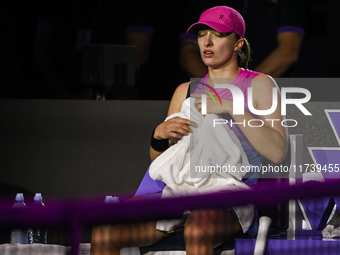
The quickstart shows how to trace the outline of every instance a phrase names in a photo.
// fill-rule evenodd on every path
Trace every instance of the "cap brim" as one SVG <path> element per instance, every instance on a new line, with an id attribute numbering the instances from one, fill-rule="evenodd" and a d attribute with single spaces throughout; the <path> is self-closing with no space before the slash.
<path id="1" fill-rule="evenodd" d="M 202 22 L 198 22 L 193 24 L 188 28 L 187 33 L 193 34 L 197 34 L 198 33 L 198 29 L 199 25 L 205 25 L 212 28 L 213 29 L 218 32 L 223 33 L 228 33 L 233 31 L 234 30 L 226 25 L 223 25 L 219 23 L 209 21 L 205 22 L 204 21 Z"/>

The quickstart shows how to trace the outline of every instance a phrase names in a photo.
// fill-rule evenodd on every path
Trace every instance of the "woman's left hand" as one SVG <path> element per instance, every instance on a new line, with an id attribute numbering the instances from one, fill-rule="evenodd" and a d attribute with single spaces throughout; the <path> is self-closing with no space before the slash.
<path id="1" fill-rule="evenodd" d="M 230 113 L 232 109 L 232 100 L 224 98 L 221 98 L 221 103 L 218 98 L 219 97 L 213 96 L 214 100 L 211 96 L 207 95 L 206 100 L 206 113 L 209 114 L 219 114 Z M 202 112 L 202 100 L 201 95 L 203 94 L 191 94 L 190 96 L 196 99 L 194 103 L 195 108 L 200 112 Z"/>

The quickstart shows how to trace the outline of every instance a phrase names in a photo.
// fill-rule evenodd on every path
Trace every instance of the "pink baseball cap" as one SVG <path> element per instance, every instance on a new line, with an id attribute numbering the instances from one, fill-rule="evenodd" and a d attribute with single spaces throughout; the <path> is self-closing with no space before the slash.
<path id="1" fill-rule="evenodd" d="M 241 14 L 234 9 L 230 7 L 226 6 L 218 6 L 208 9 L 201 14 L 199 21 L 190 26 L 186 33 L 197 33 L 197 25 L 202 24 L 206 25 L 217 31 L 217 32 L 224 33 L 234 32 L 243 38 L 244 38 L 245 34 L 245 22 Z"/>

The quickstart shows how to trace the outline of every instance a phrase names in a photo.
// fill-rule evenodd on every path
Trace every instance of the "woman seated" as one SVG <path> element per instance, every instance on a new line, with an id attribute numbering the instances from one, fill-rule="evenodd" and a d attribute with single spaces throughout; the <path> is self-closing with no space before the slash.
<path id="1" fill-rule="evenodd" d="M 250 53 L 249 45 L 245 38 L 245 23 L 241 15 L 233 9 L 226 6 L 218 6 L 204 11 L 198 21 L 188 29 L 188 33 L 194 33 L 198 35 L 198 43 L 203 62 L 208 66 L 208 73 L 201 79 L 208 85 L 214 87 L 210 80 L 217 79 L 224 79 L 241 90 L 244 96 L 244 114 L 234 114 L 233 97 L 228 89 L 216 89 L 222 101 L 216 105 L 220 98 L 207 96 L 203 106 L 200 93 L 204 91 L 198 87 L 192 88 L 190 93 L 190 82 L 179 85 L 173 95 L 168 111 L 168 116 L 180 112 L 183 103 L 190 94 L 195 100 L 194 106 L 200 112 L 205 108 L 207 114 L 215 114 L 239 124 L 230 126 L 235 133 L 247 157 L 249 164 L 253 166 L 260 166 L 265 158 L 275 163 L 281 162 L 285 157 L 287 150 L 287 135 L 286 130 L 281 124 L 282 119 L 279 96 L 276 110 L 269 114 L 257 116 L 249 111 L 248 100 L 248 88 L 252 88 L 252 106 L 258 110 L 269 110 L 272 106 L 273 88 L 277 87 L 272 78 L 267 75 L 252 71 L 247 69 Z M 176 232 L 183 231 L 187 255 L 200 254 L 213 254 L 213 249 L 238 233 L 254 231 L 256 227 L 253 207 L 244 207 L 248 209 L 243 212 L 234 208 L 194 210 L 187 214 L 182 223 L 166 230 L 157 228 L 157 221 L 128 224 L 99 226 L 94 228 L 92 235 L 91 254 L 118 254 L 121 248 L 129 246 L 145 246 L 153 244 Z M 173 141 L 189 135 L 196 124 L 187 118 L 173 117 L 158 125 L 153 132 L 150 150 L 150 155 L 152 162 L 174 144 L 170 141 Z M 248 176 L 248 179 L 243 178 L 244 183 L 250 186 L 256 184 L 256 176 Z M 249 120 L 257 119 L 264 124 L 257 127 L 247 124 Z"/>

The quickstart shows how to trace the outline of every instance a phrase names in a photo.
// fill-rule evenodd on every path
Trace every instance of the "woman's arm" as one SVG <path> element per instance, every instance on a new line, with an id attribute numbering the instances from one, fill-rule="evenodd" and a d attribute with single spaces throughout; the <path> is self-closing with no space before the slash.
<path id="1" fill-rule="evenodd" d="M 244 128 L 243 124 L 239 126 L 242 131 L 254 148 L 262 155 L 275 163 L 280 163 L 286 156 L 288 144 L 288 133 L 286 128 L 281 125 L 283 118 L 281 114 L 281 97 L 278 89 L 276 110 L 272 114 L 266 115 L 260 115 L 259 118 L 263 121 L 264 125 L 261 127 L 251 127 L 246 124 Z M 253 79 L 251 86 L 253 90 L 253 105 L 255 109 L 262 110 L 267 110 L 271 108 L 272 104 L 272 89 L 277 87 L 275 82 L 267 75 L 260 75 Z M 245 111 L 245 115 L 231 115 L 237 123 L 244 119 L 247 124 L 249 120 L 255 118 L 247 111 Z M 269 121 L 274 120 L 276 121 Z"/>
<path id="2" fill-rule="evenodd" d="M 161 123 L 156 128 L 154 134 L 154 138 L 158 140 L 168 139 L 172 137 L 175 138 L 180 138 L 184 135 L 188 135 L 190 132 L 190 125 L 195 125 L 189 120 L 176 117 Z M 186 98 L 186 97 L 190 82 L 179 85 L 174 93 L 170 103 L 167 116 L 168 116 L 174 113 L 180 112 L 182 104 Z M 152 161 L 164 152 L 162 151 L 157 151 L 150 146 L 150 157 Z M 169 147 L 171 144 L 169 141 Z"/>
<path id="3" fill-rule="evenodd" d="M 218 114 L 227 113 L 231 115 L 233 119 L 233 123 L 238 123 L 238 126 L 242 131 L 254 148 L 262 155 L 275 163 L 279 163 L 285 158 L 287 151 L 288 138 L 286 128 L 281 125 L 283 118 L 281 115 L 281 101 L 279 92 L 278 91 L 277 109 L 271 114 L 258 116 L 263 121 L 264 125 L 262 127 L 252 127 L 248 125 L 248 121 L 254 119 L 254 117 L 249 111 L 245 110 L 243 115 L 233 115 L 233 100 L 222 98 L 222 106 L 216 105 L 210 97 L 207 97 L 207 113 L 213 113 Z M 256 110 L 267 110 L 271 108 L 272 104 L 272 88 L 276 87 L 275 83 L 268 75 L 260 75 L 252 80 L 251 86 L 253 90 L 253 105 Z M 195 103 L 197 109 L 200 111 L 201 100 L 199 95 L 191 95 L 198 98 Z M 252 123 L 253 126 L 257 125 L 256 123 Z"/>

